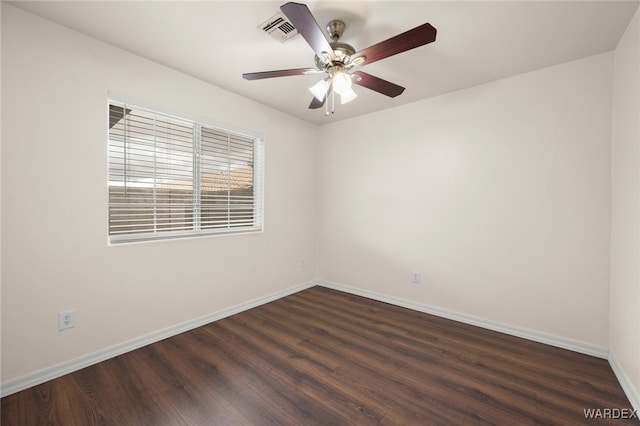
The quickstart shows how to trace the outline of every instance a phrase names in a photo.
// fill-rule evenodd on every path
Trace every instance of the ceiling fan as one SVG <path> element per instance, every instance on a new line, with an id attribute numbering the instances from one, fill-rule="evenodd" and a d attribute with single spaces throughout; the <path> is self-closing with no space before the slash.
<path id="1" fill-rule="evenodd" d="M 435 41 L 437 30 L 428 23 L 424 24 L 357 52 L 351 45 L 339 41 L 345 29 L 344 21 L 333 20 L 328 23 L 327 28 L 331 41 L 327 39 L 306 5 L 292 2 L 281 5 L 281 10 L 315 52 L 315 68 L 301 68 L 248 73 L 243 74 L 244 79 L 253 80 L 278 77 L 324 73 L 325 77 L 309 89 L 314 96 L 308 109 L 315 109 L 325 106 L 325 115 L 329 114 L 327 99 L 331 96 L 331 112 L 333 113 L 336 92 L 340 97 L 342 105 L 358 97 L 352 88 L 352 83 L 362 86 L 390 97 L 395 97 L 401 94 L 405 88 L 362 71 L 353 71 L 355 67 L 363 66 Z"/>

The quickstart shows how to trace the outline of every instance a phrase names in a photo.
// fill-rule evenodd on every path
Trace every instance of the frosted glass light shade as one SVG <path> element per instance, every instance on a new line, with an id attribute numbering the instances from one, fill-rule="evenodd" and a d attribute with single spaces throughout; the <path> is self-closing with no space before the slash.
<path id="1" fill-rule="evenodd" d="M 351 76 L 343 72 L 336 72 L 333 77 L 333 85 L 335 92 L 341 95 L 345 92 L 351 90 L 352 81 L 351 80 Z"/>
<path id="2" fill-rule="evenodd" d="M 341 93 L 340 94 L 341 100 L 341 104 L 345 104 L 355 99 L 357 96 L 356 92 L 350 87 Z"/>
<path id="3" fill-rule="evenodd" d="M 312 86 L 309 90 L 314 96 L 316 98 L 320 101 L 323 101 L 329 88 L 329 83 L 327 79 L 323 79 L 318 82 Z"/>

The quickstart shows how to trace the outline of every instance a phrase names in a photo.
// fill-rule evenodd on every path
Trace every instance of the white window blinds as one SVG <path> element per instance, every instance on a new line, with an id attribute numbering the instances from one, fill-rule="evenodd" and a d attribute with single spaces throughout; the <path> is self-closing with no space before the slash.
<path id="1" fill-rule="evenodd" d="M 109 234 L 111 242 L 133 241 L 221 233 L 259 231 L 262 227 L 262 141 L 257 137 L 227 130 L 192 120 L 181 118 L 120 102 L 109 101 Z"/>

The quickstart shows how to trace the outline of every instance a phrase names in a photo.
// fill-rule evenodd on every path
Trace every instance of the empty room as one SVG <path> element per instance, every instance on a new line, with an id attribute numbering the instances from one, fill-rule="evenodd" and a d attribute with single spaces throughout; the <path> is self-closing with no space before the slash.
<path id="1" fill-rule="evenodd" d="M 640 14 L 638 1 L 317 1 L 301 3 L 270 1 L 1 1 L 1 295 L 0 408 L 2 425 L 52 425 L 475 424 L 640 424 Z"/>

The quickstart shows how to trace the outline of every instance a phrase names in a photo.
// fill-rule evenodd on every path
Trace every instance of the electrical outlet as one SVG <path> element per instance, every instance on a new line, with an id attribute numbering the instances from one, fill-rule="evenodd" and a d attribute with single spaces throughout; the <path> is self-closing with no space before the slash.
<path id="1" fill-rule="evenodd" d="M 306 261 L 305 259 L 301 259 L 300 264 L 300 268 L 304 269 L 305 267 L 306 269 Z"/>
<path id="2" fill-rule="evenodd" d="M 412 283 L 420 283 L 421 281 L 420 272 L 415 272 L 415 271 L 411 273 L 411 279 Z"/>
<path id="3" fill-rule="evenodd" d="M 75 311 L 73 309 L 59 312 L 58 317 L 58 327 L 60 331 L 71 328 L 75 327 Z"/>

